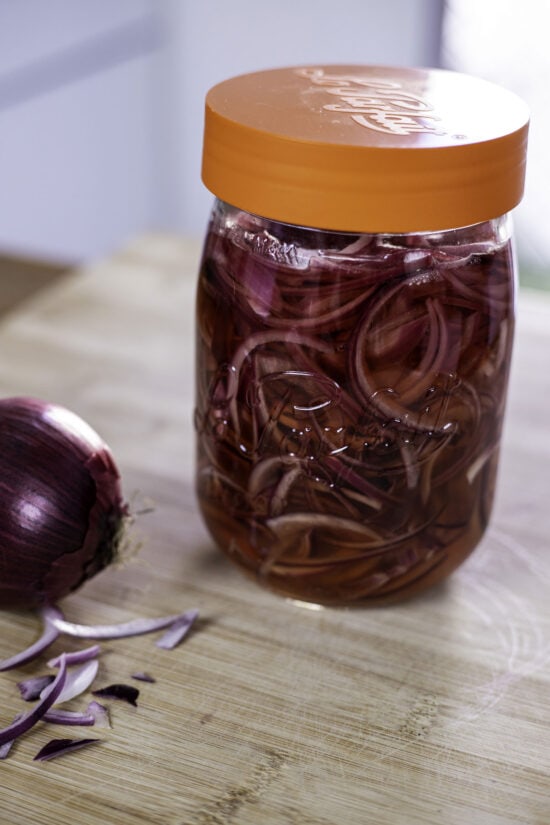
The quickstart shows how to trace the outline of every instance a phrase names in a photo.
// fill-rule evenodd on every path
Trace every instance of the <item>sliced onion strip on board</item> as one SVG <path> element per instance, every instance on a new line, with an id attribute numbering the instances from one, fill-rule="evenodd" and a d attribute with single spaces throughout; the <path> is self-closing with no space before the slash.
<path id="1" fill-rule="evenodd" d="M 184 613 L 171 624 L 168 629 L 155 643 L 157 647 L 164 649 L 172 649 L 178 645 L 187 634 L 198 616 L 199 611 L 195 608 Z"/>
<path id="2" fill-rule="evenodd" d="M 54 680 L 43 692 L 39 701 L 30 712 L 14 719 L 12 723 L 0 731 L 0 747 L 6 743 L 12 741 L 28 731 L 40 720 L 56 701 L 64 688 L 67 672 L 66 664 L 63 656 L 57 676 Z"/>
<path id="3" fill-rule="evenodd" d="M 59 610 L 46 607 L 39 612 L 43 620 L 47 625 L 53 625 L 57 632 L 76 637 L 94 639 L 114 639 L 146 634 L 160 630 L 168 627 L 181 618 L 182 614 L 178 614 L 152 619 L 138 618 L 125 623 L 104 625 L 86 625 L 69 622 L 64 619 Z"/>

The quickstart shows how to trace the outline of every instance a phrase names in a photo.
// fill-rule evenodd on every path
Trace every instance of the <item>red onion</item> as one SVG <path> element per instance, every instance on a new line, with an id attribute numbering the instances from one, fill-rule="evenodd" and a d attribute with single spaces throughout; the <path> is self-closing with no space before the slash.
<path id="1" fill-rule="evenodd" d="M 79 417 L 63 407 L 32 398 L 0 399 L 0 564 L 3 574 L 0 583 L 0 608 L 30 608 L 53 603 L 77 588 L 116 559 L 127 512 L 121 493 L 119 473 L 109 449 L 97 433 Z"/>

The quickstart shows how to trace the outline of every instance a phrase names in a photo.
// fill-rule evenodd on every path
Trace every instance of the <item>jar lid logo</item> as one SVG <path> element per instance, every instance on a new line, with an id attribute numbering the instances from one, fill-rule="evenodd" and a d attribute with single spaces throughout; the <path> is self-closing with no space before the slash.
<path id="1" fill-rule="evenodd" d="M 388 134 L 403 135 L 422 133 L 442 135 L 447 134 L 441 127 L 441 118 L 436 114 L 433 106 L 422 96 L 407 89 L 399 82 L 358 75 L 339 75 L 327 73 L 321 68 L 305 68 L 296 69 L 296 74 L 313 81 L 312 91 L 321 86 L 325 92 L 336 97 L 339 102 L 323 104 L 322 109 L 328 112 L 350 113 L 353 121 L 363 127 Z"/>

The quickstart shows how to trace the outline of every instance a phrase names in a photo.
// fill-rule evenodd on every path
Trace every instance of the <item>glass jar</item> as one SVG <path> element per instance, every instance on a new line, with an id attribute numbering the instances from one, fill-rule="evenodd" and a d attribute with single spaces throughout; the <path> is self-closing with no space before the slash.
<path id="1" fill-rule="evenodd" d="M 264 585 L 291 598 L 325 604 L 364 604 L 400 599 L 443 579 L 467 557 L 484 534 L 493 500 L 513 336 L 515 271 L 509 212 L 522 196 L 528 116 L 524 105 L 512 94 L 479 80 L 444 71 L 332 66 L 282 69 L 242 76 L 214 87 L 207 99 L 203 178 L 216 197 L 206 239 L 198 282 L 196 370 L 197 494 L 203 517 L 216 543 L 244 571 Z"/>

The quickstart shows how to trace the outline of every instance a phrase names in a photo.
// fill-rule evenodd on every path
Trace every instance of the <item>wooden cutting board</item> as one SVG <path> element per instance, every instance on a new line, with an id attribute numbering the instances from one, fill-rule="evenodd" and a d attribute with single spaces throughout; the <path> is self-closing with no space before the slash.
<path id="1" fill-rule="evenodd" d="M 380 609 L 311 609 L 270 594 L 244 578 L 212 547 L 198 516 L 192 490 L 193 297 L 198 245 L 173 237 L 140 238 L 118 255 L 68 277 L 4 320 L 0 326 L 0 391 L 3 395 L 30 394 L 57 401 L 82 414 L 109 442 L 122 469 L 126 494 L 137 508 L 154 507 L 136 519 L 131 542 L 141 547 L 122 567 L 106 571 L 64 602 L 65 614 L 74 621 L 105 623 L 199 607 L 201 617 L 192 635 L 174 651 L 159 650 L 151 636 L 104 643 L 97 684 L 128 681 L 135 670 L 148 670 L 157 681 L 141 685 L 137 709 L 120 702 L 112 707 L 112 729 L 92 733 L 37 725 L 0 765 L 0 819 L 9 824 L 225 825 L 548 825 L 550 821 L 550 552 L 548 530 L 550 514 L 550 301 L 542 295 L 523 293 L 498 497 L 491 528 L 478 550 L 447 583 L 410 603 Z M 30 643 L 40 630 L 34 615 L 0 613 L 0 656 L 8 656 Z M 101 744 L 48 763 L 31 761 L 38 749 L 53 736 L 100 736 Z M 7 724 L 21 705 L 15 682 L 44 669 L 44 660 L 0 675 L 1 725 Z M 79 645 L 58 639 L 50 653 Z"/>

